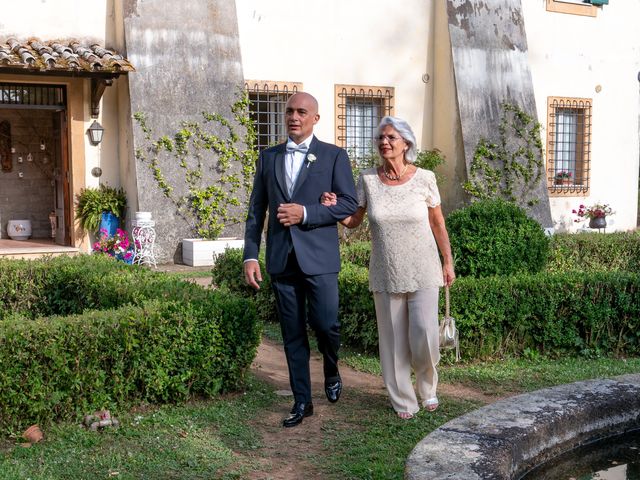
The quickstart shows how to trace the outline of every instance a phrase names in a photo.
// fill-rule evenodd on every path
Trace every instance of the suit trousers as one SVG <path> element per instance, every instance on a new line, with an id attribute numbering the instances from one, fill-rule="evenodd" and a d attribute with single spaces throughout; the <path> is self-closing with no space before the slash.
<path id="1" fill-rule="evenodd" d="M 436 367 L 440 359 L 439 347 L 438 304 L 439 288 L 435 287 L 414 292 L 400 293 L 374 292 L 374 299 L 379 337 L 379 350 L 384 382 L 393 407 L 396 412 L 407 412 L 413 414 L 419 411 L 419 405 L 411 380 L 411 366 L 415 373 L 417 389 L 424 406 L 428 400 L 435 400 L 438 377 Z"/>
<path id="2" fill-rule="evenodd" d="M 310 402 L 312 398 L 309 366 L 310 352 L 307 331 L 307 322 L 316 334 L 319 350 L 323 356 L 325 384 L 339 380 L 338 361 L 338 352 L 340 344 L 338 313 L 338 288 L 337 273 L 317 275 L 306 275 L 300 269 L 293 249 L 289 255 L 285 271 L 271 277 L 281 328 L 291 388 L 296 402 Z"/>

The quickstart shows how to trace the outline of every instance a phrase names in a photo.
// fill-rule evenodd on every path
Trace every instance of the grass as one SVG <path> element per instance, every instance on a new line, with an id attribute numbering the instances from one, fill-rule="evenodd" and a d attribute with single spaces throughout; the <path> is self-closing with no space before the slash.
<path id="1" fill-rule="evenodd" d="M 211 401 L 195 401 L 183 406 L 165 406 L 118 414 L 122 427 L 98 432 L 88 431 L 77 425 L 61 424 L 46 432 L 46 441 L 26 449 L 10 441 L 0 446 L 0 480 L 30 479 L 87 479 L 91 478 L 150 479 L 241 479 L 257 467 L 249 457 L 238 460 L 236 450 L 260 448 L 260 442 L 247 420 L 258 414 L 274 401 L 275 396 L 269 387 L 254 380 L 249 380 L 245 393 Z"/>
<path id="2" fill-rule="evenodd" d="M 458 383 L 488 393 L 496 395 L 505 395 L 535 390 L 561 384 L 590 379 L 610 377 L 631 373 L 640 373 L 640 358 L 621 359 L 607 358 L 586 359 L 582 358 L 563 358 L 557 359 L 541 358 L 536 360 L 516 359 L 504 359 L 492 362 L 483 362 L 464 365 L 444 365 L 439 369 L 440 381 L 447 383 Z"/>
<path id="3" fill-rule="evenodd" d="M 326 422 L 325 429 L 332 433 L 325 440 L 325 447 L 332 455 L 315 458 L 315 462 L 324 472 L 334 472 L 326 475 L 329 479 L 402 479 L 406 457 L 420 440 L 427 434 L 453 418 L 478 408 L 480 404 L 465 400 L 447 398 L 435 413 L 420 412 L 412 420 L 400 421 L 389 406 L 385 395 L 375 396 L 354 392 L 356 401 L 340 406 L 339 417 Z"/>
<path id="4" fill-rule="evenodd" d="M 132 479 L 220 479 L 269 478 L 269 471 L 291 445 L 286 443 L 287 433 L 282 433 L 283 445 L 265 445 L 258 421 L 270 412 L 284 410 L 289 406 L 290 398 L 276 396 L 271 387 L 250 376 L 243 392 L 212 400 L 197 400 L 184 405 L 139 408 L 130 412 L 112 412 L 121 422 L 121 428 L 95 433 L 74 424 L 60 424 L 45 433 L 45 441 L 30 448 L 19 447 L 20 439 L 9 439 L 0 444 L 0 480 L 100 479 L 105 478 Z M 480 403 L 463 398 L 441 396 L 441 407 L 434 413 L 420 412 L 413 420 L 399 421 L 389 406 L 385 393 L 369 394 L 350 389 L 329 416 L 321 417 L 322 427 L 317 442 L 321 447 L 305 452 L 305 457 L 323 478 L 331 480 L 403 479 L 404 460 L 420 439 L 449 420 L 480 407 Z M 446 355 L 440 370 L 441 382 L 461 385 L 493 395 L 513 394 L 579 380 L 640 372 L 640 359 L 583 358 L 577 359 L 503 359 L 499 361 L 455 364 Z M 343 361 L 356 369 L 379 374 L 379 363 L 377 357 L 343 349 Z M 279 327 L 267 324 L 264 335 L 277 341 L 280 337 Z M 309 439 L 304 439 L 298 446 L 305 448 Z M 274 426 L 275 435 L 281 435 L 278 427 Z"/>

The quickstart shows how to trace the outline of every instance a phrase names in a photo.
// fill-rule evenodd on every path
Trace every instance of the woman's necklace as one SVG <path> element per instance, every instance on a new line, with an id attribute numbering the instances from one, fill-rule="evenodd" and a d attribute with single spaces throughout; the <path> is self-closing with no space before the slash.
<path id="1" fill-rule="evenodd" d="M 392 181 L 399 181 L 401 178 L 406 172 L 408 167 L 408 162 L 404 167 L 401 173 L 397 175 L 396 176 L 392 175 L 387 171 L 386 166 L 383 166 L 383 172 L 386 178 Z"/>

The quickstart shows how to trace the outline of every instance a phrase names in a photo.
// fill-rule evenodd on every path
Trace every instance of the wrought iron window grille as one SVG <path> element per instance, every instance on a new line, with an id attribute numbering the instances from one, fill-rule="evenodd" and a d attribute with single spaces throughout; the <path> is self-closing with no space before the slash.
<path id="1" fill-rule="evenodd" d="M 548 101 L 547 122 L 547 174 L 549 194 L 561 196 L 582 195 L 588 193 L 590 187 L 592 106 L 591 99 L 550 97 Z"/>
<path id="2" fill-rule="evenodd" d="M 246 81 L 245 88 L 249 96 L 250 103 L 249 107 L 251 119 L 255 122 L 257 147 L 259 151 L 287 140 L 287 133 L 284 114 L 287 101 L 294 94 L 302 90 L 302 84 L 294 82 L 276 82 Z"/>
<path id="3" fill-rule="evenodd" d="M 336 85 L 335 89 L 336 103 L 336 143 L 347 150 L 352 161 L 361 167 L 369 166 L 376 154 L 376 149 L 374 141 L 374 135 L 381 119 L 385 116 L 393 114 L 394 102 L 394 87 L 355 86 L 351 85 Z"/>

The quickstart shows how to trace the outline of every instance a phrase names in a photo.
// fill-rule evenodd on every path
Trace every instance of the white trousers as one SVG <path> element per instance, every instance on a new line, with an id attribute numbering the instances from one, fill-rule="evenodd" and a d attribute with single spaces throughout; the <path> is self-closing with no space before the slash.
<path id="1" fill-rule="evenodd" d="M 436 367 L 440 359 L 439 346 L 438 311 L 438 302 L 439 288 L 435 287 L 414 292 L 398 293 L 374 292 L 374 298 L 379 336 L 379 350 L 384 382 L 393 407 L 396 412 L 406 412 L 414 414 L 420 409 L 411 379 L 411 367 L 415 373 L 417 390 L 424 406 L 435 401 L 438 378 Z"/>

